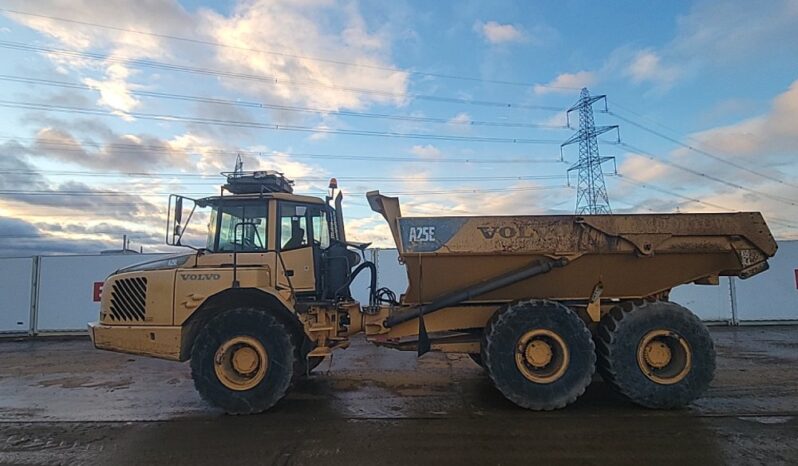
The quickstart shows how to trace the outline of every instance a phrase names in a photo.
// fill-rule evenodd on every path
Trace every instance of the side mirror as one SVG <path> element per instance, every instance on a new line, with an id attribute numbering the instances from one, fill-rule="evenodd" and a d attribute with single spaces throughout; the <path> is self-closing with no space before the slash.
<path id="1" fill-rule="evenodd" d="M 182 216 L 183 202 L 183 198 L 181 197 L 177 197 L 175 203 L 175 224 L 178 226 L 182 224 Z"/>
<path id="2" fill-rule="evenodd" d="M 181 240 L 185 232 L 185 226 L 183 220 L 184 199 L 193 203 L 192 207 L 185 224 L 189 223 L 197 206 L 196 201 L 192 199 L 177 195 L 170 195 L 169 200 L 169 207 L 167 221 L 166 244 L 177 246 L 181 246 Z"/>

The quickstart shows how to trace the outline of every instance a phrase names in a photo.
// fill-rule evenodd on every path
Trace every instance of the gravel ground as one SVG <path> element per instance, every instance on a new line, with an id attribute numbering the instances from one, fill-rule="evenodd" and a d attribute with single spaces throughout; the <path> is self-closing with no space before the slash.
<path id="1" fill-rule="evenodd" d="M 85 339 L 0 340 L 0 464 L 326 464 L 540 464 L 563 463 L 594 464 L 798 464 L 798 327 L 712 328 L 718 352 L 717 375 L 708 393 L 685 410 L 653 411 L 635 407 L 610 391 L 598 377 L 582 398 L 564 410 L 543 413 L 524 411 L 507 402 L 492 386 L 482 370 L 466 357 L 433 353 L 416 360 L 415 354 L 377 348 L 361 340 L 324 363 L 307 379 L 301 381 L 275 409 L 258 416 L 230 417 L 205 404 L 194 391 L 187 364 L 98 351 Z"/>

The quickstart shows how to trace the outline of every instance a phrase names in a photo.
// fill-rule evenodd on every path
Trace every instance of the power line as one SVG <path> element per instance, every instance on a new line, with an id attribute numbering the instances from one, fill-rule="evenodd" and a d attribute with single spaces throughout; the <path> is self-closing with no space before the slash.
<path id="1" fill-rule="evenodd" d="M 124 112 L 125 115 L 138 119 L 160 121 L 189 123 L 206 125 L 261 129 L 281 131 L 315 133 L 393 138 L 456 141 L 495 143 L 528 144 L 559 144 L 558 140 L 501 137 L 460 136 L 435 134 L 409 133 L 401 133 L 389 131 L 355 130 L 275 124 L 184 116 L 152 113 L 134 112 Z M 112 117 L 118 117 L 119 113 L 86 108 L 27 102 L 0 100 L 0 107 L 99 116 Z"/>
<path id="2" fill-rule="evenodd" d="M 436 177 L 421 178 L 405 177 L 336 177 L 339 182 L 387 182 L 410 183 L 439 182 L 475 182 L 518 181 L 566 179 L 566 175 L 534 175 L 530 176 L 520 175 L 513 176 L 478 176 Z M 35 176 L 45 174 L 58 174 L 68 176 L 81 176 L 85 174 L 91 174 L 91 172 L 67 172 L 30 170 L 24 171 L 0 170 L 0 174 L 6 174 L 18 176 Z M 210 181 L 203 183 L 196 183 L 180 181 L 182 186 L 218 186 L 223 184 L 227 181 L 217 174 L 218 181 Z M 292 180 L 299 182 L 328 182 L 329 178 L 302 177 Z M 119 176 L 118 173 L 112 176 Z"/>
<path id="3" fill-rule="evenodd" d="M 647 132 L 692 151 L 708 157 L 738 169 L 763 178 L 782 184 L 798 188 L 798 184 L 789 183 L 779 178 L 750 168 L 723 157 L 685 143 L 681 141 L 649 127 L 611 111 L 607 111 L 607 113 L 621 120 Z"/>
<path id="4" fill-rule="evenodd" d="M 635 179 L 619 173 L 617 176 L 622 182 L 638 186 L 642 188 L 651 190 L 702 205 L 713 208 L 730 212 L 739 212 L 739 209 L 734 209 L 714 203 L 674 192 L 653 184 Z M 769 217 L 768 222 L 782 225 L 791 228 L 798 228 L 795 224 L 789 222 L 789 220 L 782 219 L 775 217 Z"/>
<path id="5" fill-rule="evenodd" d="M 798 202 L 792 199 L 779 196 L 773 195 L 744 186 L 737 183 L 731 182 L 718 177 L 701 172 L 665 159 L 659 158 L 643 150 L 628 144 L 622 142 L 617 144 L 639 154 L 657 162 L 667 165 L 703 178 L 760 196 L 774 200 L 792 206 L 798 206 Z"/>
<path id="6" fill-rule="evenodd" d="M 559 112 L 563 110 L 561 107 L 481 100 L 476 100 L 411 93 L 400 93 L 371 89 L 353 88 L 321 83 L 315 81 L 291 80 L 285 80 L 276 77 L 233 72 L 186 66 L 148 60 L 128 58 L 88 52 L 31 45 L 23 43 L 7 41 L 0 41 L 0 48 L 56 54 L 83 58 L 111 63 L 120 63 L 135 67 L 142 67 L 220 77 L 250 80 L 272 84 L 282 84 L 300 87 L 323 88 L 358 94 L 374 95 L 399 99 L 411 99 L 432 101 L 446 103 L 482 106 L 508 108 L 515 108 L 552 111 Z"/>
<path id="7" fill-rule="evenodd" d="M 85 140 L 74 142 L 42 138 L 19 137 L 7 135 L 0 135 L 0 140 L 35 142 L 46 149 L 56 150 L 66 152 L 84 152 L 83 146 L 92 147 L 104 150 L 113 149 L 123 153 L 128 152 L 132 154 L 143 152 L 152 152 L 161 154 L 178 153 L 189 155 L 203 153 L 234 156 L 238 154 L 256 157 L 280 157 L 285 156 L 295 158 L 350 160 L 378 162 L 395 162 L 432 164 L 437 163 L 478 164 L 559 164 L 564 162 L 558 159 L 525 158 L 517 159 L 452 158 L 442 155 L 428 158 L 391 155 L 374 156 L 358 155 L 281 152 L 234 150 L 203 146 L 202 151 L 193 151 L 186 149 L 140 144 L 111 143 L 105 144 Z M 218 173 L 212 174 L 198 174 L 172 173 L 171 176 L 218 176 Z M 142 176 L 149 176 L 154 174 L 137 172 L 117 172 L 115 173 Z M 88 177 L 94 172 L 85 172 Z M 484 153 L 475 157 L 485 157 Z"/>
<path id="8" fill-rule="evenodd" d="M 118 191 L 82 190 L 0 190 L 0 195 L 41 196 L 68 196 L 109 197 L 121 196 L 136 197 L 159 197 L 166 196 L 173 193 L 134 193 Z M 514 188 L 490 188 L 486 189 L 478 188 L 471 189 L 465 188 L 461 189 L 421 191 L 384 191 L 383 194 L 400 195 L 423 195 L 474 194 L 493 192 L 518 192 L 557 189 L 572 189 L 566 185 L 554 185 L 552 186 L 538 186 Z M 207 192 L 189 192 L 182 195 L 190 195 L 213 196 Z M 320 196 L 328 194 L 322 191 L 316 192 L 311 191 L 303 194 Z M 349 195 L 365 195 L 366 192 L 344 192 Z"/>
<path id="9" fill-rule="evenodd" d="M 488 83 L 527 87 L 535 85 L 546 88 L 564 90 L 580 90 L 577 88 L 540 84 L 489 79 L 465 76 L 409 70 L 405 70 L 395 67 L 365 64 L 309 56 L 226 44 L 218 42 L 154 32 L 132 29 L 42 14 L 4 8 L 0 8 L 2 12 L 42 18 L 123 32 L 128 32 L 184 42 L 272 55 L 339 65 L 393 72 L 400 72 L 410 75 Z"/>
<path id="10" fill-rule="evenodd" d="M 566 126 L 515 122 L 507 122 L 449 119 L 443 118 L 361 112 L 319 108 L 294 106 L 239 100 L 235 100 L 169 93 L 137 90 L 131 90 L 127 92 L 133 96 L 216 104 L 249 108 L 278 110 L 282 111 L 364 118 L 424 123 L 447 124 L 463 126 L 475 126 L 521 128 L 566 129 Z M 0 75 L 0 81 L 12 82 L 91 91 L 97 89 L 85 84 L 8 75 Z"/>

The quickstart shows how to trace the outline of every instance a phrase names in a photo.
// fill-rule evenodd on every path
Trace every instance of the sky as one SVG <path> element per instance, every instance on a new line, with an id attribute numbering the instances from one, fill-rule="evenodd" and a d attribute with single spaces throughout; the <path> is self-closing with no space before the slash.
<path id="1" fill-rule="evenodd" d="M 348 239 L 392 247 L 385 220 L 369 210 L 364 194 L 372 189 L 400 197 L 404 215 L 536 215 L 573 213 L 576 199 L 575 172 L 567 173 L 578 157 L 578 146 L 559 147 L 577 130 L 578 118 L 567 128 L 565 115 L 584 87 L 607 100 L 595 103 L 595 123 L 620 127 L 599 137 L 600 155 L 615 157 L 603 167 L 613 213 L 762 211 L 777 238 L 798 240 L 798 0 L 745 1 L 601 2 L 474 1 L 198 0 L 0 0 L 0 256 L 97 252 L 120 247 L 122 234 L 128 234 L 133 248 L 151 252 L 170 250 L 163 245 L 168 195 L 174 193 L 196 198 L 216 194 L 239 154 L 246 170 L 277 169 L 296 181 L 294 192 L 322 196 L 330 177 L 336 177 L 343 192 Z"/>

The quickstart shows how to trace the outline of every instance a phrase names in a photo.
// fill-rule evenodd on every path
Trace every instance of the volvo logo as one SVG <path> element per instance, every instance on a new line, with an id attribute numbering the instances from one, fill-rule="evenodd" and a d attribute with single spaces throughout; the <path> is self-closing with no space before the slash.
<path id="1" fill-rule="evenodd" d="M 218 280 L 221 278 L 220 274 L 216 273 L 191 274 L 185 273 L 181 273 L 180 276 L 182 280 L 187 281 L 197 281 L 214 280 Z"/>
<path id="2" fill-rule="evenodd" d="M 521 225 L 517 227 L 509 226 L 481 227 L 477 227 L 485 239 L 492 239 L 498 235 L 500 237 L 505 239 L 518 238 L 532 238 L 537 236 L 539 234 L 529 225 Z"/>

